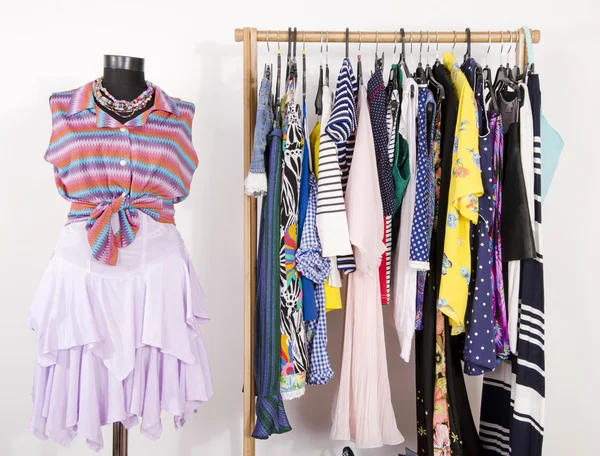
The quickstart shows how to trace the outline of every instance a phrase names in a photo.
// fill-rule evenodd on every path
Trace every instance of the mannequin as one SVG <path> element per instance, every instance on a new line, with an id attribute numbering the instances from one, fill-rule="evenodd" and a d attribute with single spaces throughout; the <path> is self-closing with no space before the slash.
<path id="1" fill-rule="evenodd" d="M 109 93 L 119 100 L 133 100 L 147 88 L 144 72 L 144 59 L 135 57 L 110 55 L 104 55 L 104 62 L 103 85 Z M 121 422 L 115 422 L 113 425 L 113 456 L 127 456 L 128 452 L 128 432 Z M 151 108 L 154 103 L 154 96 L 149 103 L 141 110 L 137 112 L 131 117 L 124 118 L 96 103 L 101 109 L 120 122 L 125 123 Z"/>
<path id="2" fill-rule="evenodd" d="M 113 55 L 104 55 L 103 85 L 113 97 L 119 100 L 133 100 L 147 89 L 144 71 L 144 58 Z M 154 103 L 154 96 L 151 101 L 141 110 L 136 112 L 133 116 L 125 118 L 103 107 L 96 102 L 101 109 L 120 122 L 125 123 L 141 114 L 151 108 Z"/>

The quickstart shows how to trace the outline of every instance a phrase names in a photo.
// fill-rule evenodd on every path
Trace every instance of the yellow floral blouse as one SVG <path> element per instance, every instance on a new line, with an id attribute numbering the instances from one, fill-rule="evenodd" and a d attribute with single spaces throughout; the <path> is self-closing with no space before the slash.
<path id="1" fill-rule="evenodd" d="M 449 193 L 442 271 L 438 303 L 439 310 L 449 317 L 452 328 L 452 334 L 459 334 L 465 330 L 464 324 L 471 274 L 470 223 L 478 223 L 478 198 L 483 194 L 478 145 L 478 130 L 477 107 L 473 92 L 466 78 L 452 54 L 445 52 L 443 60 L 446 67 L 450 72 L 459 104 L 455 135 Z"/>

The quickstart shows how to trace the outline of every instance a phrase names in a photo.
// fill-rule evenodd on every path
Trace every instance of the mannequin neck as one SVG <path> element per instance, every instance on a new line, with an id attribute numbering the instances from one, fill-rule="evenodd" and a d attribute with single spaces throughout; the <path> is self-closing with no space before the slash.
<path id="1" fill-rule="evenodd" d="M 133 100 L 146 90 L 147 87 L 145 79 L 144 71 L 136 71 L 127 69 L 111 68 L 105 67 L 103 74 L 103 85 L 112 96 L 119 100 Z"/>

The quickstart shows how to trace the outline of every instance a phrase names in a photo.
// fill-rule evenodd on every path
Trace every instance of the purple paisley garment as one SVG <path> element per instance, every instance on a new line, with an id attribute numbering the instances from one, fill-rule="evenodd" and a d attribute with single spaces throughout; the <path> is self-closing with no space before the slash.
<path id="1" fill-rule="evenodd" d="M 507 359 L 510 353 L 510 348 L 508 336 L 508 329 L 503 272 L 501 224 L 502 218 L 502 183 L 504 140 L 504 136 L 502 118 L 498 113 L 490 112 L 490 130 L 493 135 L 493 204 L 494 210 L 490 230 L 490 244 L 493 253 L 492 270 L 493 291 L 492 298 L 492 303 L 494 311 L 494 338 L 496 345 L 496 354 L 499 359 Z"/>

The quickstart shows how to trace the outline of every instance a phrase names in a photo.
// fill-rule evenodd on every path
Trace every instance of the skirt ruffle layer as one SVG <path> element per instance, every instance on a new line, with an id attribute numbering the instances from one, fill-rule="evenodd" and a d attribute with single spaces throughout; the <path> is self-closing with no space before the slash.
<path id="1" fill-rule="evenodd" d="M 36 334 L 38 352 L 33 392 L 32 433 L 43 439 L 49 438 L 61 444 L 68 444 L 78 433 L 86 438 L 88 446 L 97 452 L 103 448 L 101 426 L 120 421 L 129 429 L 141 420 L 141 433 L 152 439 L 159 438 L 162 428 L 160 413 L 165 410 L 173 415 L 176 429 L 184 424 L 187 416 L 213 395 L 209 366 L 198 325 L 209 320 L 204 304 L 205 297 L 183 243 L 161 244 L 161 253 L 152 252 L 153 262 L 136 268 L 125 267 L 119 275 L 119 266 L 95 270 L 84 267 L 59 254 L 54 255 L 35 296 L 30 316 L 30 325 Z"/>

